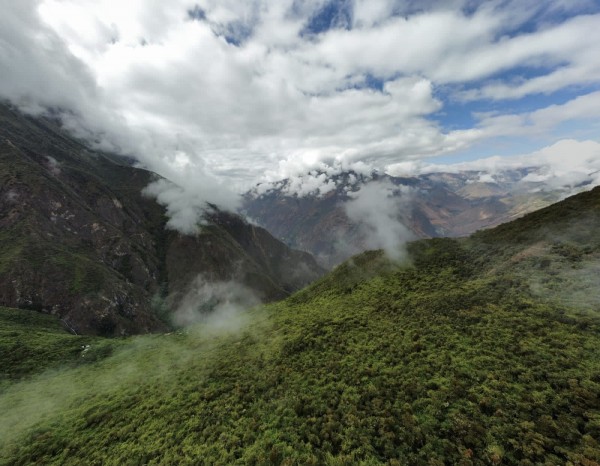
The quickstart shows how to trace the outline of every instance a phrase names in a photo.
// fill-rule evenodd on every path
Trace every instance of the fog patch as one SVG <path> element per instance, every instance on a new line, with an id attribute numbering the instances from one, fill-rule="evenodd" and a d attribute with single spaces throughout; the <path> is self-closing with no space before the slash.
<path id="1" fill-rule="evenodd" d="M 16 203 L 17 199 L 18 201 L 19 196 L 18 192 L 12 189 L 9 189 L 4 195 L 5 200 L 9 203 Z"/>
<path id="2" fill-rule="evenodd" d="M 390 259 L 398 261 L 406 257 L 405 243 L 415 238 L 414 234 L 402 223 L 401 218 L 408 212 L 411 196 L 410 188 L 403 186 L 396 186 L 387 180 L 374 182 L 364 185 L 360 190 L 347 194 L 352 199 L 344 204 L 346 214 L 351 221 L 358 223 L 363 231 L 366 246 L 370 249 L 383 249 Z"/>
<path id="3" fill-rule="evenodd" d="M 534 266 L 528 269 L 526 279 L 532 293 L 539 299 L 556 303 L 561 306 L 581 312 L 598 312 L 600 308 L 600 295 L 598 291 L 600 287 L 600 247 L 597 242 L 591 242 L 585 238 L 578 238 L 568 234 L 564 237 L 559 239 L 555 237 L 551 245 L 534 259 Z M 578 235 L 578 231 L 572 231 L 573 235 Z M 583 227 L 584 232 L 588 227 Z"/>
<path id="4" fill-rule="evenodd" d="M 590 263 L 586 263 L 574 268 L 553 269 L 551 274 L 532 274 L 528 280 L 531 292 L 539 298 L 556 302 L 563 306 L 580 311 L 597 312 L 600 307 L 600 295 L 597 291 L 600 287 L 600 261 Z"/>
<path id="5" fill-rule="evenodd" d="M 158 384 L 170 379 L 181 370 L 193 368 L 195 376 L 200 380 L 203 376 L 203 370 L 211 365 L 214 360 L 215 348 L 225 342 L 233 345 L 245 331 L 257 332 L 263 320 L 254 313 L 252 317 L 244 312 L 259 301 L 242 285 L 229 282 L 211 284 L 199 279 L 177 309 L 176 315 L 180 323 L 199 324 L 162 335 L 147 335 L 132 337 L 125 340 L 108 340 L 94 339 L 89 346 L 82 345 L 80 358 L 83 362 L 98 345 L 109 344 L 113 347 L 112 353 L 102 360 L 89 362 L 76 367 L 67 366 L 49 370 L 17 382 L 0 386 L 0 463 L 2 453 L 24 441 L 28 433 L 37 426 L 46 426 L 66 413 L 71 412 L 88 403 L 90 407 L 97 406 L 97 400 L 109 398 L 148 384 Z M 203 312 L 211 301 L 214 305 L 208 313 Z"/>
<path id="6" fill-rule="evenodd" d="M 185 294 L 179 299 L 172 317 L 173 324 L 178 327 L 185 327 L 195 324 L 200 323 L 212 330 L 228 332 L 240 330 L 247 322 L 245 311 L 261 303 L 261 301 L 252 290 L 244 285 L 234 281 L 209 281 L 206 277 L 198 276 L 192 283 Z"/>
<path id="7" fill-rule="evenodd" d="M 360 245 L 360 238 L 353 238 L 351 229 L 342 228 L 335 230 L 331 233 L 332 246 L 332 253 L 325 253 L 319 256 L 318 259 L 326 268 L 331 269 L 343 262 L 349 258 L 364 251 L 364 245 Z"/>
<path id="8" fill-rule="evenodd" d="M 46 156 L 47 162 L 47 167 L 48 169 L 52 174 L 56 176 L 60 175 L 61 171 L 59 162 L 53 157 L 49 156 Z"/>

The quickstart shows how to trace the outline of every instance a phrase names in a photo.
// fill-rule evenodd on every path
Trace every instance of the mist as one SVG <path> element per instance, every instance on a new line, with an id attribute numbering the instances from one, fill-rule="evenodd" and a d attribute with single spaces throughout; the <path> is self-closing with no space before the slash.
<path id="1" fill-rule="evenodd" d="M 365 239 L 365 246 L 369 249 L 383 249 L 389 258 L 396 261 L 400 261 L 406 257 L 405 243 L 415 238 L 413 234 L 401 221 L 402 215 L 407 213 L 410 203 L 410 188 L 403 186 L 396 186 L 387 180 L 372 182 L 363 186 L 359 191 L 348 193 L 351 200 L 344 204 L 345 211 L 349 219 L 359 224 Z"/>
<path id="2" fill-rule="evenodd" d="M 531 291 L 537 298 L 556 303 L 565 308 L 583 312 L 596 313 L 600 306 L 600 296 L 597 291 L 600 287 L 600 262 L 590 260 L 581 262 L 575 266 L 562 264 L 555 259 L 544 273 L 533 273 L 526 279 Z"/>
<path id="3" fill-rule="evenodd" d="M 175 373 L 185 367 L 199 377 L 215 362 L 214 351 L 216 347 L 233 345 L 247 334 L 260 335 L 262 326 L 270 321 L 262 312 L 245 312 L 261 302 L 247 287 L 233 281 L 211 283 L 199 276 L 180 300 L 173 314 L 173 323 L 179 326 L 178 330 L 166 334 L 131 337 L 126 340 L 111 340 L 97 339 L 81 347 L 80 364 L 65 366 L 47 371 L 0 388 L 0 463 L 4 452 L 9 451 L 12 445 L 18 445 L 32 429 L 69 411 L 76 411 L 92 399 L 108 399 L 124 390 L 135 391 L 144 386 L 161 384 L 168 387 Z M 101 360 L 85 362 L 85 358 L 105 345 L 110 345 L 111 353 Z M 79 415 L 85 417 L 90 414 L 84 410 Z"/>
<path id="4" fill-rule="evenodd" d="M 228 281 L 211 281 L 200 274 L 190 285 L 182 297 L 171 297 L 172 302 L 176 299 L 177 303 L 172 315 L 172 323 L 178 327 L 186 327 L 194 324 L 203 323 L 209 330 L 224 331 L 239 331 L 247 321 L 245 313 L 248 309 L 261 304 L 261 301 L 253 291 L 244 285 L 232 280 Z"/>
<path id="5" fill-rule="evenodd" d="M 198 233 L 198 227 L 204 223 L 203 218 L 204 214 L 210 207 L 208 202 L 214 201 L 220 207 L 234 211 L 239 204 L 240 198 L 227 189 L 221 189 L 220 185 L 214 180 L 199 180 L 199 186 L 193 189 L 185 189 L 178 185 L 165 179 L 160 179 L 148 185 L 143 191 L 143 195 L 156 199 L 158 203 L 166 208 L 166 213 L 169 218 L 166 227 L 186 235 L 194 235 Z M 207 189 L 214 193 L 209 197 L 205 195 Z"/>
<path id="6" fill-rule="evenodd" d="M 541 300 L 551 302 L 558 305 L 564 309 L 574 311 L 578 313 L 596 313 L 600 307 L 600 295 L 598 291 L 600 287 L 600 243 L 597 237 L 590 237 L 585 233 L 594 231 L 595 219 L 581 219 L 577 224 L 568 225 L 565 229 L 549 230 L 545 231 L 540 241 L 529 249 L 536 248 L 536 255 L 529 258 L 526 250 L 524 254 L 524 278 L 534 296 Z"/>

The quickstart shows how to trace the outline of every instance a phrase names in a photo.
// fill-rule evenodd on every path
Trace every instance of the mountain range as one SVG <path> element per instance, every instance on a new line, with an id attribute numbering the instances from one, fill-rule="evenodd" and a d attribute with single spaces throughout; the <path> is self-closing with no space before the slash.
<path id="1" fill-rule="evenodd" d="M 529 181 L 537 171 L 536 167 L 518 169 L 505 169 L 492 174 L 482 170 L 466 170 L 455 172 L 437 172 L 411 176 L 397 177 L 384 174 L 370 173 L 343 172 L 329 176 L 315 172 L 314 177 L 324 176 L 323 184 L 329 183 L 336 187 L 323 193 L 317 190 L 299 195 L 293 188 L 291 180 L 262 185 L 248 192 L 245 197 L 244 212 L 247 216 L 290 246 L 312 253 L 324 267 L 330 268 L 353 255 L 370 248 L 384 246 L 371 241 L 378 227 L 368 215 L 353 215 L 349 211 L 365 187 L 375 187 L 367 208 L 373 212 L 382 210 L 390 224 L 395 222 L 405 225 L 414 238 L 466 236 L 478 230 L 493 227 L 548 205 L 566 196 L 565 190 L 558 187 L 548 187 L 539 181 Z"/>
<path id="2" fill-rule="evenodd" d="M 206 203 L 199 215 L 202 226 L 194 233 L 171 230 L 166 208 L 148 193 L 148 185 L 168 182 L 152 172 L 136 167 L 133 159 L 91 149 L 88 143 L 72 138 L 51 113 L 41 117 L 26 116 L 7 104 L 0 106 L 0 305 L 32 309 L 60 316 L 64 326 L 73 332 L 118 335 L 167 330 L 174 321 L 190 322 L 221 303 L 245 301 L 262 302 L 281 299 L 301 288 L 347 258 L 368 249 L 386 248 L 391 238 L 393 249 L 412 239 L 444 236 L 459 237 L 506 222 L 564 197 L 566 191 L 548 187 L 536 180 L 536 168 L 505 170 L 491 174 L 479 171 L 440 172 L 401 177 L 372 173 L 342 172 L 325 177 L 330 189 L 296 194 L 291 180 L 260 186 L 245 195 L 241 216 Z"/>

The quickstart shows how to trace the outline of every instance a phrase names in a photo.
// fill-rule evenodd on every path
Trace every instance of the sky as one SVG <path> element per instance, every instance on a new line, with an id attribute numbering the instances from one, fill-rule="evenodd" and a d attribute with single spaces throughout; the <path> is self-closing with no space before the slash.
<path id="1" fill-rule="evenodd" d="M 562 165 L 600 159 L 600 0 L 452 0 L 444 1 L 422 0 L 169 0 L 0 0 L 0 96 L 30 113 L 60 110 L 65 127 L 74 133 L 101 148 L 135 156 L 142 165 L 178 183 L 187 194 L 227 206 L 235 203 L 236 194 L 260 182 L 279 180 L 315 170 L 330 172 L 351 169 L 403 173 L 411 167 L 417 172 L 433 166 L 488 160 L 553 160 Z"/>

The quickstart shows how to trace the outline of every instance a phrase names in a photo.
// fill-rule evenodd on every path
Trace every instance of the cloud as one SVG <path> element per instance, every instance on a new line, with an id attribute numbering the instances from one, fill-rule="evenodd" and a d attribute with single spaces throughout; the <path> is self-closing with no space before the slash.
<path id="1" fill-rule="evenodd" d="M 178 301 L 177 307 L 172 315 L 173 324 L 177 326 L 187 326 L 201 322 L 205 324 L 202 329 L 221 332 L 226 331 L 236 331 L 242 328 L 246 322 L 243 312 L 261 303 L 255 293 L 247 287 L 234 281 L 226 281 L 216 282 L 207 280 L 200 275 L 193 281 L 188 290 Z"/>
<path id="2" fill-rule="evenodd" d="M 550 67 L 550 71 L 537 75 L 529 76 L 524 72 L 512 78 L 509 82 L 491 81 L 480 88 L 467 91 L 459 95 L 465 100 L 488 99 L 496 100 L 509 99 L 516 99 L 536 93 L 551 93 L 571 86 L 597 83 L 600 79 L 600 62 L 589 48 L 581 46 L 579 37 L 586 37 L 591 41 L 600 41 L 599 15 L 584 15 L 547 29 L 537 34 L 526 35 L 508 41 L 501 46 L 505 49 L 506 60 L 512 61 L 511 66 L 517 63 L 530 63 L 533 69 L 542 69 Z M 492 55 L 489 60 L 498 63 L 498 59 Z"/>
<path id="3" fill-rule="evenodd" d="M 61 108 L 65 126 L 79 136 L 95 142 L 100 147 L 135 156 L 145 166 L 211 202 L 223 201 L 213 188 L 200 190 L 195 185 L 215 178 L 227 181 L 210 187 L 240 192 L 262 179 L 272 181 L 327 167 L 360 163 L 380 169 L 390 164 L 458 152 L 498 135 L 519 136 L 551 132 L 554 125 L 586 115 L 597 119 L 594 103 L 574 99 L 571 106 L 524 115 L 488 113 L 496 107 L 484 105 L 473 126 L 456 130 L 446 128 L 434 116 L 454 104 L 441 91 L 463 100 L 509 99 L 600 82 L 595 46 L 600 29 L 600 17 L 594 2 L 574 1 L 409 2 L 405 1 L 293 1 L 176 0 L 169 2 L 133 0 L 116 5 L 112 0 L 1 0 L 3 13 L 0 23 L 0 65 L 4 71 L 0 95 L 33 112 L 48 107 Z M 315 176 L 299 184 L 296 192 L 325 192 L 333 187 Z"/>
<path id="4" fill-rule="evenodd" d="M 529 158 L 530 163 L 534 160 L 541 169 L 536 173 L 524 178 L 523 181 L 542 182 L 545 189 L 562 189 L 567 190 L 569 194 L 578 190 L 600 185 L 600 144 L 594 141 L 586 141 L 564 140 L 531 154 L 527 157 L 518 157 L 524 165 Z"/>
<path id="5" fill-rule="evenodd" d="M 570 195 L 578 190 L 600 185 L 600 143 L 592 140 L 581 141 L 570 139 L 565 139 L 531 153 L 504 157 L 496 156 L 466 162 L 444 165 L 419 162 L 397 164 L 388 166 L 386 173 L 392 176 L 405 176 L 441 172 L 457 173 L 463 171 L 476 171 L 481 172 L 480 181 L 493 182 L 492 176 L 506 170 L 514 170 L 527 168 L 535 169 L 524 176 L 521 181 L 525 183 L 539 183 L 539 189 L 554 190 L 564 190 Z"/>
<path id="6" fill-rule="evenodd" d="M 158 203 L 166 207 L 168 219 L 166 227 L 187 235 L 194 235 L 198 233 L 199 226 L 204 223 L 204 214 L 210 207 L 205 199 L 214 197 L 203 191 L 209 190 L 219 195 L 217 205 L 226 207 L 230 210 L 236 209 L 239 198 L 230 193 L 226 188 L 220 186 L 217 181 L 209 178 L 198 179 L 197 188 L 185 189 L 165 179 L 160 179 L 153 182 L 144 189 L 143 193 L 156 199 Z"/>
<path id="7" fill-rule="evenodd" d="M 318 174 L 314 173 L 309 173 L 308 176 L 301 176 L 290 179 L 290 183 L 284 188 L 284 192 L 288 194 L 296 194 L 300 197 L 312 194 L 320 197 L 336 189 L 336 185 L 334 181 L 328 178 L 327 174 L 323 173 Z"/>
<path id="8" fill-rule="evenodd" d="M 375 181 L 364 185 L 358 191 L 347 194 L 352 199 L 344 204 L 345 211 L 350 220 L 357 223 L 363 231 L 365 239 L 365 245 L 367 249 L 383 249 L 392 260 L 402 260 L 405 256 L 404 244 L 415 237 L 408 228 L 403 225 L 400 219 L 402 214 L 406 215 L 409 204 L 410 188 L 403 186 L 395 186 L 389 181 Z"/>
<path id="9" fill-rule="evenodd" d="M 55 176 L 57 176 L 61 174 L 60 164 L 55 158 L 50 156 L 46 156 L 47 166 L 48 170 Z"/>
<path id="10" fill-rule="evenodd" d="M 600 90 L 576 97 L 562 104 L 555 104 L 529 112 L 510 114 L 483 114 L 479 115 L 480 120 L 478 125 L 479 135 L 481 139 L 499 136 L 536 134 L 541 135 L 555 128 L 562 123 L 581 120 L 597 120 L 600 116 Z"/>
<path id="11" fill-rule="evenodd" d="M 0 96 L 10 100 L 31 112 L 39 112 L 48 107 L 58 107 L 72 109 L 91 109 L 93 101 L 99 97 L 92 72 L 82 62 L 72 55 L 58 34 L 44 25 L 38 16 L 32 13 L 38 3 L 33 0 L 25 0 L 17 2 L 4 1 L 0 3 L 3 13 L 0 18 L 0 65 L 5 72 L 0 83 Z"/>

